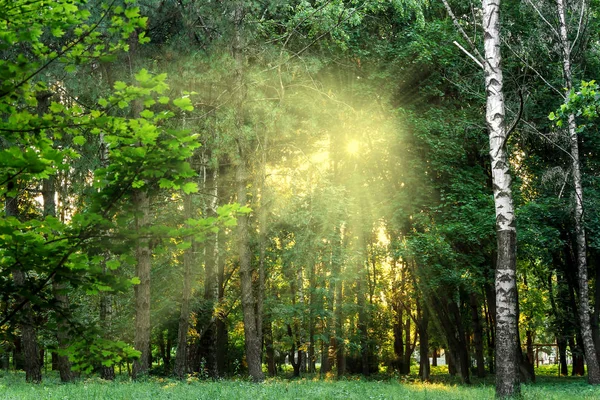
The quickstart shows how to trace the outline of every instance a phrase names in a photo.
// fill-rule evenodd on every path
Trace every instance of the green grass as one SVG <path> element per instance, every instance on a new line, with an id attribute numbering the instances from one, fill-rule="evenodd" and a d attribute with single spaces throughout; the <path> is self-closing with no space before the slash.
<path id="1" fill-rule="evenodd" d="M 279 400 L 320 399 L 355 399 L 359 400 L 378 399 L 445 400 L 460 399 L 475 400 L 494 399 L 494 389 L 491 377 L 468 386 L 458 384 L 454 379 L 444 374 L 435 376 L 432 383 L 422 384 L 412 377 L 388 378 L 377 380 L 346 379 L 338 381 L 313 379 L 299 379 L 293 380 L 269 379 L 260 385 L 241 380 L 227 380 L 215 382 L 200 381 L 192 377 L 184 382 L 162 378 L 149 378 L 142 382 L 131 382 L 123 377 L 114 382 L 108 382 L 95 378 L 80 380 L 76 383 L 64 384 L 60 383 L 56 375 L 46 376 L 43 383 L 38 385 L 25 384 L 23 373 L 5 373 L 0 379 L 0 399 L 31 400 L 58 400 L 71 399 L 82 400 L 125 399 L 129 400 L 140 399 L 171 399 L 175 400 L 196 399 L 207 399 L 212 400 L 223 399 L 244 400 L 275 399 Z M 562 378 L 541 375 L 536 384 L 523 385 L 523 399 L 563 400 L 600 399 L 600 388 L 592 387 L 586 384 L 585 378 Z"/>

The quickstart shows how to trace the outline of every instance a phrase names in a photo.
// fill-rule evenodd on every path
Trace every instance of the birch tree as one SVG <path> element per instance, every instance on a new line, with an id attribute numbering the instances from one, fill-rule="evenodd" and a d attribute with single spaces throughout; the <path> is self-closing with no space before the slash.
<path id="1" fill-rule="evenodd" d="M 495 275 L 496 307 L 496 398 L 509 398 L 520 394 L 518 349 L 516 345 L 518 338 L 518 319 L 516 273 L 516 227 L 511 182 L 511 173 L 506 144 L 508 136 L 503 88 L 503 76 L 501 62 L 500 9 L 500 0 L 482 0 L 482 24 L 484 32 L 484 56 L 482 57 L 458 22 L 446 0 L 442 0 L 454 23 L 464 39 L 468 42 L 475 55 L 469 53 L 461 47 L 478 65 L 483 66 L 485 77 L 486 99 L 486 124 L 488 129 L 493 189 L 496 217 L 497 247 L 497 259 Z"/>
<path id="2" fill-rule="evenodd" d="M 589 292 L 587 269 L 587 255 L 586 236 L 584 224 L 583 195 L 577 128 L 574 113 L 570 112 L 568 116 L 568 129 L 572 167 L 573 183 L 575 191 L 574 220 L 575 226 L 577 251 L 576 256 L 579 287 L 579 316 L 581 333 L 588 370 L 588 383 L 593 384 L 600 384 L 600 369 L 593 339 L 590 319 Z M 571 65 L 571 45 L 567 33 L 566 12 L 564 0 L 556 0 L 559 25 L 559 40 L 562 53 L 562 59 L 565 88 L 569 93 L 573 87 Z M 581 5 L 581 16 L 584 12 L 585 1 Z"/>
<path id="3" fill-rule="evenodd" d="M 496 215 L 497 245 L 498 254 L 495 277 L 497 318 L 496 323 L 496 397 L 505 398 L 518 395 L 520 390 L 516 341 L 518 325 L 516 275 L 516 228 L 511 183 L 511 174 L 506 145 L 507 135 L 501 61 L 500 20 L 500 0 L 482 0 L 485 60 L 484 64 L 486 92 L 486 120 L 489 136 L 492 177 Z"/>

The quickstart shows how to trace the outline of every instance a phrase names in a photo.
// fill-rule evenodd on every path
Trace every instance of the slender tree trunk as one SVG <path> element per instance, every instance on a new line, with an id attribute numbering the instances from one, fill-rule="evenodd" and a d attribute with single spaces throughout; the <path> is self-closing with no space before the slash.
<path id="1" fill-rule="evenodd" d="M 256 381 L 261 381 L 265 378 L 262 369 L 262 347 L 261 334 L 262 326 L 256 325 L 263 319 L 257 306 L 257 297 L 262 296 L 262 292 L 255 296 L 253 285 L 253 269 L 251 263 L 250 236 L 249 218 L 247 214 L 238 215 L 238 249 L 240 268 L 241 293 L 244 325 L 246 360 L 250 376 Z M 238 157 L 236 169 L 237 202 L 244 207 L 248 202 L 247 196 L 248 172 L 248 158 L 244 135 L 244 116 L 243 101 L 245 96 L 244 89 L 244 57 L 242 53 L 244 44 L 243 20 L 245 12 L 244 7 L 244 2 L 240 1 L 235 3 L 233 12 L 234 36 L 232 50 L 236 65 L 235 75 L 236 107 L 236 127 L 238 134 L 236 140 L 238 148 Z"/>
<path id="2" fill-rule="evenodd" d="M 216 317 L 216 343 L 217 367 L 219 375 L 222 375 L 226 372 L 228 359 L 227 355 L 228 351 L 228 332 L 227 319 L 225 313 L 222 311 L 218 311 Z M 216 261 L 218 277 L 218 304 L 222 304 L 224 300 L 226 283 L 225 278 L 225 262 L 224 257 L 219 256 Z M 224 247 L 224 235 L 218 235 L 219 248 Z"/>
<path id="3" fill-rule="evenodd" d="M 577 344 L 574 337 L 570 336 L 568 340 L 569 346 L 571 350 L 572 364 L 572 369 L 571 376 L 583 376 L 585 373 L 583 349 L 582 349 L 580 344 L 581 342 L 579 337 Z"/>
<path id="4" fill-rule="evenodd" d="M 266 357 L 267 367 L 269 375 L 273 377 L 277 375 L 277 370 L 276 365 L 274 344 L 273 339 L 272 324 L 270 320 L 263 322 L 263 335 L 265 343 Z"/>
<path id="5" fill-rule="evenodd" d="M 404 340 L 405 347 L 401 373 L 406 375 L 410 374 L 411 361 L 413 349 L 411 347 L 411 319 L 410 312 L 408 309 L 406 319 L 404 323 L 404 327 L 405 341 Z M 415 335 L 417 334 L 415 331 Z"/>
<path id="6" fill-rule="evenodd" d="M 188 371 L 188 350 L 187 335 L 189 327 L 191 290 L 192 272 L 194 244 L 193 239 L 189 239 L 193 243 L 184 251 L 183 258 L 183 278 L 182 301 L 179 318 L 178 337 L 174 373 L 179 379 L 183 379 L 186 375 Z M 185 219 L 193 218 L 192 197 L 188 194 L 184 194 L 183 197 Z"/>
<path id="7" fill-rule="evenodd" d="M 516 232 L 511 185 L 510 166 L 506 149 L 507 133 L 505 123 L 505 110 L 503 90 L 503 78 L 501 65 L 500 14 L 500 0 L 483 0 L 483 16 L 485 61 L 484 66 L 487 97 L 486 119 L 489 135 L 492 176 L 496 214 L 497 245 L 498 255 L 496 269 L 496 318 L 496 394 L 497 398 L 506 398 L 520 395 L 520 389 L 517 350 L 516 346 L 518 317 L 517 312 L 516 261 Z"/>
<path id="8" fill-rule="evenodd" d="M 475 348 L 475 353 L 477 372 L 477 376 L 481 378 L 485 377 L 485 366 L 483 342 L 483 330 L 481 322 L 479 302 L 478 303 L 477 297 L 474 293 L 470 293 L 470 297 L 471 317 L 473 325 L 473 344 Z"/>
<path id="9" fill-rule="evenodd" d="M 204 283 L 204 299 L 206 303 L 214 313 L 219 300 L 218 275 L 219 247 L 219 237 L 223 233 L 216 232 L 208 235 L 206 242 L 204 253 L 205 276 Z M 209 376 L 214 378 L 218 377 L 219 373 L 217 358 L 217 324 L 210 323 L 206 328 L 201 343 L 202 347 L 202 353 L 205 356 L 206 366 Z M 208 217 L 217 217 L 218 199 L 218 179 L 219 173 L 218 166 L 211 173 L 212 176 L 209 179 L 209 172 L 205 167 L 204 172 L 204 181 L 205 191 L 211 193 L 205 213 Z M 217 315 L 212 315 L 211 320 L 216 319 Z M 203 162 L 208 164 L 208 159 Z"/>
<path id="10" fill-rule="evenodd" d="M 600 384 L 600 368 L 593 339 L 590 319 L 589 292 L 587 272 L 587 255 L 586 236 L 584 224 L 583 195 L 577 129 L 574 114 L 569 114 L 568 119 L 568 124 L 570 140 L 570 150 L 572 161 L 572 172 L 575 191 L 575 212 L 574 219 L 576 231 L 577 253 L 577 266 L 579 285 L 579 317 L 584 350 L 588 368 L 588 384 Z M 570 51 L 570 44 L 567 33 L 564 0 L 557 0 L 557 8 L 560 27 L 559 28 L 563 59 L 563 72 L 567 91 L 572 90 L 572 81 Z"/>
<path id="11" fill-rule="evenodd" d="M 495 374 L 495 337 L 496 315 L 496 310 L 495 291 L 493 287 L 486 283 L 484 288 L 485 292 L 486 316 L 487 330 L 486 329 L 487 337 L 488 363 L 488 370 L 490 374 Z M 493 270 L 495 270 L 494 266 Z"/>
<path id="12" fill-rule="evenodd" d="M 455 376 L 457 372 L 456 365 L 454 358 L 449 348 L 444 348 L 444 354 L 446 363 L 448 367 L 448 372 L 450 376 Z"/>
<path id="13" fill-rule="evenodd" d="M 113 335 L 112 321 L 113 311 L 112 303 L 113 301 L 112 295 L 106 292 L 100 292 L 100 322 L 103 332 L 104 339 L 112 339 Z M 99 137 L 100 168 L 107 168 L 109 159 L 109 154 L 104 132 L 100 132 Z M 111 70 L 110 63 L 100 62 L 102 77 L 108 87 L 113 87 L 114 80 L 111 74 Z M 108 366 L 102 365 L 100 368 L 100 375 L 103 380 L 115 380 L 115 365 Z M 110 255 L 108 251 L 102 251 L 102 262 L 103 274 L 109 274 L 106 264 Z"/>
<path id="14" fill-rule="evenodd" d="M 420 364 L 419 365 L 419 376 L 422 381 L 429 381 L 430 377 L 429 347 L 429 337 L 428 333 L 429 317 L 429 311 L 426 305 L 424 305 L 420 313 L 420 320 L 418 325 L 419 345 Z M 421 308 L 419 302 L 417 304 L 417 309 Z M 434 349 L 434 356 L 436 355 Z"/>
<path id="15" fill-rule="evenodd" d="M 561 336 L 557 338 L 557 343 L 559 359 L 560 367 L 560 374 L 564 376 L 568 376 L 568 368 L 566 356 L 567 345 L 567 341 L 566 337 L 562 336 Z"/>
<path id="16" fill-rule="evenodd" d="M 340 377 L 346 374 L 346 363 L 344 339 L 343 318 L 343 281 L 341 278 L 342 265 L 341 264 L 342 242 L 341 233 L 339 228 L 335 227 L 334 231 L 333 250 L 333 262 L 332 271 L 335 281 L 335 320 L 334 324 L 335 338 L 335 347 L 337 376 Z"/>
<path id="17" fill-rule="evenodd" d="M 309 336 L 308 359 L 308 372 L 313 374 L 316 370 L 315 366 L 316 362 L 315 349 L 315 322 L 314 311 L 316 298 L 315 293 L 316 285 L 315 274 L 315 270 L 316 266 L 313 260 L 309 260 L 309 265 Z"/>
<path id="18" fill-rule="evenodd" d="M 58 343 L 60 349 L 65 349 L 70 342 L 69 325 L 66 319 L 66 315 L 68 308 L 68 299 L 66 293 L 66 286 L 55 278 L 52 282 L 53 293 L 57 308 L 59 313 L 64 314 L 59 317 L 56 335 Z M 51 176 L 43 180 L 42 185 L 42 193 L 44 205 L 44 216 L 56 217 L 55 188 L 55 177 Z M 71 364 L 67 355 L 57 355 L 57 364 L 60 376 L 62 382 L 69 382 L 74 378 L 71 368 Z"/>
<path id="19" fill-rule="evenodd" d="M 600 360 L 600 293 L 600 255 L 598 252 L 594 252 L 593 262 L 595 273 L 595 281 L 594 304 L 594 308 L 592 316 L 592 321 L 591 323 L 594 343 L 598 360 Z"/>
<path id="20" fill-rule="evenodd" d="M 257 325 L 256 300 L 253 288 L 251 258 L 249 239 L 248 215 L 240 215 L 238 218 L 238 229 L 240 273 L 245 340 L 246 360 L 248 365 L 249 373 L 255 381 L 261 381 L 265 378 L 262 371 L 261 358 L 261 351 L 262 345 Z M 247 181 L 247 175 L 244 161 L 240 161 L 237 172 L 238 202 L 244 206 L 247 202 L 246 189 Z"/>
<path id="21" fill-rule="evenodd" d="M 148 226 L 150 221 L 150 205 L 148 195 L 142 190 L 136 190 L 133 196 L 133 200 L 136 214 L 136 230 L 139 236 L 136 245 L 136 257 L 137 261 L 136 270 L 136 275 L 141 282 L 135 286 L 135 324 L 134 343 L 135 349 L 141 352 L 140 358 L 134 361 L 132 374 L 134 379 L 147 373 L 149 369 L 150 351 L 150 335 L 151 331 L 150 314 L 150 282 L 151 260 L 151 252 L 145 230 Z"/>
<path id="22" fill-rule="evenodd" d="M 39 383 L 42 381 L 41 368 L 41 361 L 39 357 L 39 350 L 35 328 L 33 322 L 33 318 L 31 305 L 28 301 L 21 311 L 22 318 L 19 325 L 21 332 L 21 337 L 20 342 L 22 351 L 21 354 L 26 374 L 26 382 Z M 18 195 L 13 197 L 6 197 L 5 204 L 5 213 L 6 217 L 19 217 L 18 200 Z M 26 274 L 21 270 L 14 269 L 12 273 L 15 286 L 19 291 L 25 286 Z M 14 181 L 10 181 L 7 185 L 7 193 L 14 189 L 16 185 Z M 25 297 L 22 294 L 16 297 L 18 302 L 24 301 Z"/>

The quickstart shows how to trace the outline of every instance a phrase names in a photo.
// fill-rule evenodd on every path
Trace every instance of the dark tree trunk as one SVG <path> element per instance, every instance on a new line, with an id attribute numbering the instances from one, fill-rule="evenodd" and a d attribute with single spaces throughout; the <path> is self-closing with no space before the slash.
<path id="1" fill-rule="evenodd" d="M 564 337 L 559 337 L 558 339 L 557 337 L 557 342 L 559 358 L 560 368 L 559 367 L 560 373 L 561 375 L 566 376 L 568 375 L 568 370 L 566 354 L 567 346 L 567 339 Z"/>
<path id="2" fill-rule="evenodd" d="M 429 349 L 429 337 L 428 333 L 429 317 L 429 312 L 427 307 L 425 306 L 419 315 L 421 315 L 418 327 L 419 339 L 419 353 L 420 357 L 419 372 L 419 376 L 422 381 L 429 381 L 430 377 Z M 435 349 L 434 354 L 435 356 Z"/>
<path id="3" fill-rule="evenodd" d="M 404 343 L 402 317 L 402 312 L 400 309 L 396 309 L 398 314 L 395 321 L 393 326 L 394 340 L 394 350 L 396 361 L 396 367 L 399 373 L 403 374 L 404 369 L 403 365 L 404 359 L 404 349 L 405 351 Z"/>
<path id="4" fill-rule="evenodd" d="M 136 190 L 133 197 L 136 213 L 136 229 L 139 236 L 136 245 L 136 257 L 137 261 L 136 270 L 136 275 L 139 279 L 140 283 L 134 287 L 135 301 L 135 324 L 134 343 L 136 350 L 141 352 L 140 358 L 134 361 L 132 375 L 134 379 L 142 375 L 147 374 L 150 364 L 150 335 L 151 331 L 150 316 L 150 281 L 151 259 L 151 252 L 148 239 L 143 236 L 150 223 L 149 211 L 150 205 L 149 199 L 147 194 L 141 190 Z"/>
<path id="5" fill-rule="evenodd" d="M 591 250 L 592 257 L 590 259 L 590 264 L 594 266 L 595 276 L 594 304 L 591 322 L 593 334 L 593 338 L 595 346 L 597 358 L 600 362 L 600 297 L 600 255 L 596 250 Z"/>
<path id="6" fill-rule="evenodd" d="M 448 369 L 449 375 L 453 377 L 456 376 L 457 370 L 455 362 L 454 357 L 448 348 L 444 349 L 445 360 L 448 367 Z"/>
<path id="7" fill-rule="evenodd" d="M 226 355 L 228 351 L 228 329 L 226 316 L 222 311 L 218 311 L 216 317 L 216 353 L 217 367 L 219 375 L 224 375 L 227 369 L 227 364 L 228 360 Z M 218 304 L 221 304 L 224 300 L 224 296 L 226 283 L 225 276 L 225 261 L 223 257 L 219 257 L 217 261 L 218 281 Z M 218 238 L 219 244 L 219 248 L 222 248 L 224 244 L 224 235 L 219 235 Z"/>
<path id="8" fill-rule="evenodd" d="M 486 283 L 484 288 L 485 292 L 486 316 L 487 328 L 486 332 L 488 356 L 488 370 L 491 375 L 495 372 L 495 330 L 496 322 L 495 313 L 496 307 L 495 292 L 492 286 Z"/>
<path id="9" fill-rule="evenodd" d="M 66 293 L 66 288 L 64 284 L 57 279 L 53 279 L 52 286 L 57 309 L 57 318 L 58 328 L 56 333 L 56 337 L 58 342 L 59 348 L 64 350 L 70 342 L 69 325 L 67 321 L 68 307 L 68 299 Z M 42 194 L 44 206 L 44 217 L 56 217 L 55 190 L 55 179 L 53 175 L 48 178 L 43 180 L 42 185 Z M 71 364 L 67 355 L 57 355 L 57 365 L 59 372 L 60 378 L 62 382 L 70 382 L 74 377 L 71 368 Z"/>
<path id="10" fill-rule="evenodd" d="M 271 321 L 264 320 L 263 324 L 264 324 L 263 332 L 263 336 L 265 343 L 266 357 L 267 367 L 269 375 L 273 377 L 277 375 L 277 369 L 275 357 L 275 352 L 273 338 L 272 325 Z"/>
<path id="11" fill-rule="evenodd" d="M 432 351 L 432 361 L 431 366 L 433 367 L 437 367 L 438 365 L 437 361 L 438 355 L 437 349 L 435 346 Z"/>
<path id="12" fill-rule="evenodd" d="M 300 377 L 300 370 L 302 363 L 302 352 L 299 348 L 296 337 L 295 337 L 290 324 L 287 324 L 287 333 L 290 338 L 292 343 L 289 355 L 290 362 L 293 368 L 293 377 Z"/>
<path id="13" fill-rule="evenodd" d="M 341 272 L 341 266 L 340 262 L 341 256 L 341 238 L 338 236 L 333 243 L 333 247 L 334 259 L 332 271 L 333 271 L 333 276 L 338 278 L 335 284 L 335 350 L 336 358 L 337 376 L 340 377 L 346 374 L 346 362 L 344 341 L 343 322 L 343 281 L 339 279 Z M 336 227 L 334 231 L 334 235 L 339 235 L 340 233 L 339 229 Z"/>
<path id="14" fill-rule="evenodd" d="M 248 372 L 254 381 L 261 381 L 265 378 L 262 369 L 262 342 L 261 335 L 262 325 L 257 324 L 262 321 L 261 310 L 257 307 L 258 299 L 263 293 L 255 294 L 253 286 L 253 269 L 251 261 L 252 257 L 250 246 L 250 233 L 249 218 L 247 214 L 242 214 L 237 217 L 238 225 L 237 229 L 240 272 L 241 298 L 244 326 L 245 348 L 246 360 L 248 367 Z M 244 66 L 245 62 L 243 53 L 245 36 L 243 23 L 245 12 L 244 2 L 236 1 L 233 7 L 234 36 L 232 46 L 232 54 L 235 61 L 235 92 L 236 122 L 238 153 L 236 172 L 237 200 L 240 205 L 246 206 L 248 202 L 247 193 L 247 186 L 249 181 L 248 172 L 248 166 L 249 158 L 244 136 L 245 119 L 244 114 Z"/>
<path id="15" fill-rule="evenodd" d="M 473 344 L 475 348 L 477 375 L 480 378 L 485 377 L 485 366 L 483 342 L 483 330 L 481 322 L 479 303 L 477 297 L 473 292 L 469 295 L 471 311 L 471 317 L 473 328 Z"/>
<path id="16" fill-rule="evenodd" d="M 580 346 L 581 340 L 579 337 L 576 344 L 574 337 L 570 336 L 568 340 L 571 351 L 572 357 L 572 371 L 571 376 L 585 376 L 585 361 L 583 349 L 581 345 Z"/>
<path id="17" fill-rule="evenodd" d="M 22 308 L 20 321 L 22 358 L 27 382 L 38 383 L 42 382 L 41 367 L 42 367 L 39 356 L 39 349 L 33 321 L 33 313 L 31 305 L 28 301 Z M 5 215 L 8 217 L 19 217 L 18 201 L 18 197 L 7 197 L 5 201 Z M 16 269 L 12 271 L 15 287 L 19 290 L 25 291 L 26 277 L 25 272 Z M 7 185 L 7 193 L 15 188 L 16 184 L 11 180 Z M 17 298 L 17 302 L 27 302 L 26 297 L 21 293 Z"/>
<path id="18" fill-rule="evenodd" d="M 309 374 L 316 372 L 316 368 L 315 343 L 315 320 L 314 311 L 316 298 L 315 293 L 316 284 L 315 271 L 315 263 L 311 260 L 309 263 L 309 333 L 309 342 L 307 364 Z"/>

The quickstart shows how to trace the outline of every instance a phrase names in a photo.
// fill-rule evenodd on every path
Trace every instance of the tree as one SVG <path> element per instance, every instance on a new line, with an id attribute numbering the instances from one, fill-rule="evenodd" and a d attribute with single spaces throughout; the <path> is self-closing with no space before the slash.
<path id="1" fill-rule="evenodd" d="M 506 149 L 506 144 L 509 133 L 506 128 L 500 45 L 500 2 L 482 0 L 485 56 L 484 65 L 487 98 L 486 121 L 489 130 L 492 177 L 496 214 L 496 223 L 498 250 L 495 282 L 496 288 L 496 395 L 499 399 L 519 395 L 520 391 L 518 368 L 517 345 L 516 347 L 518 323 L 516 273 L 516 232 L 514 208 L 512 199 L 510 166 Z"/>

